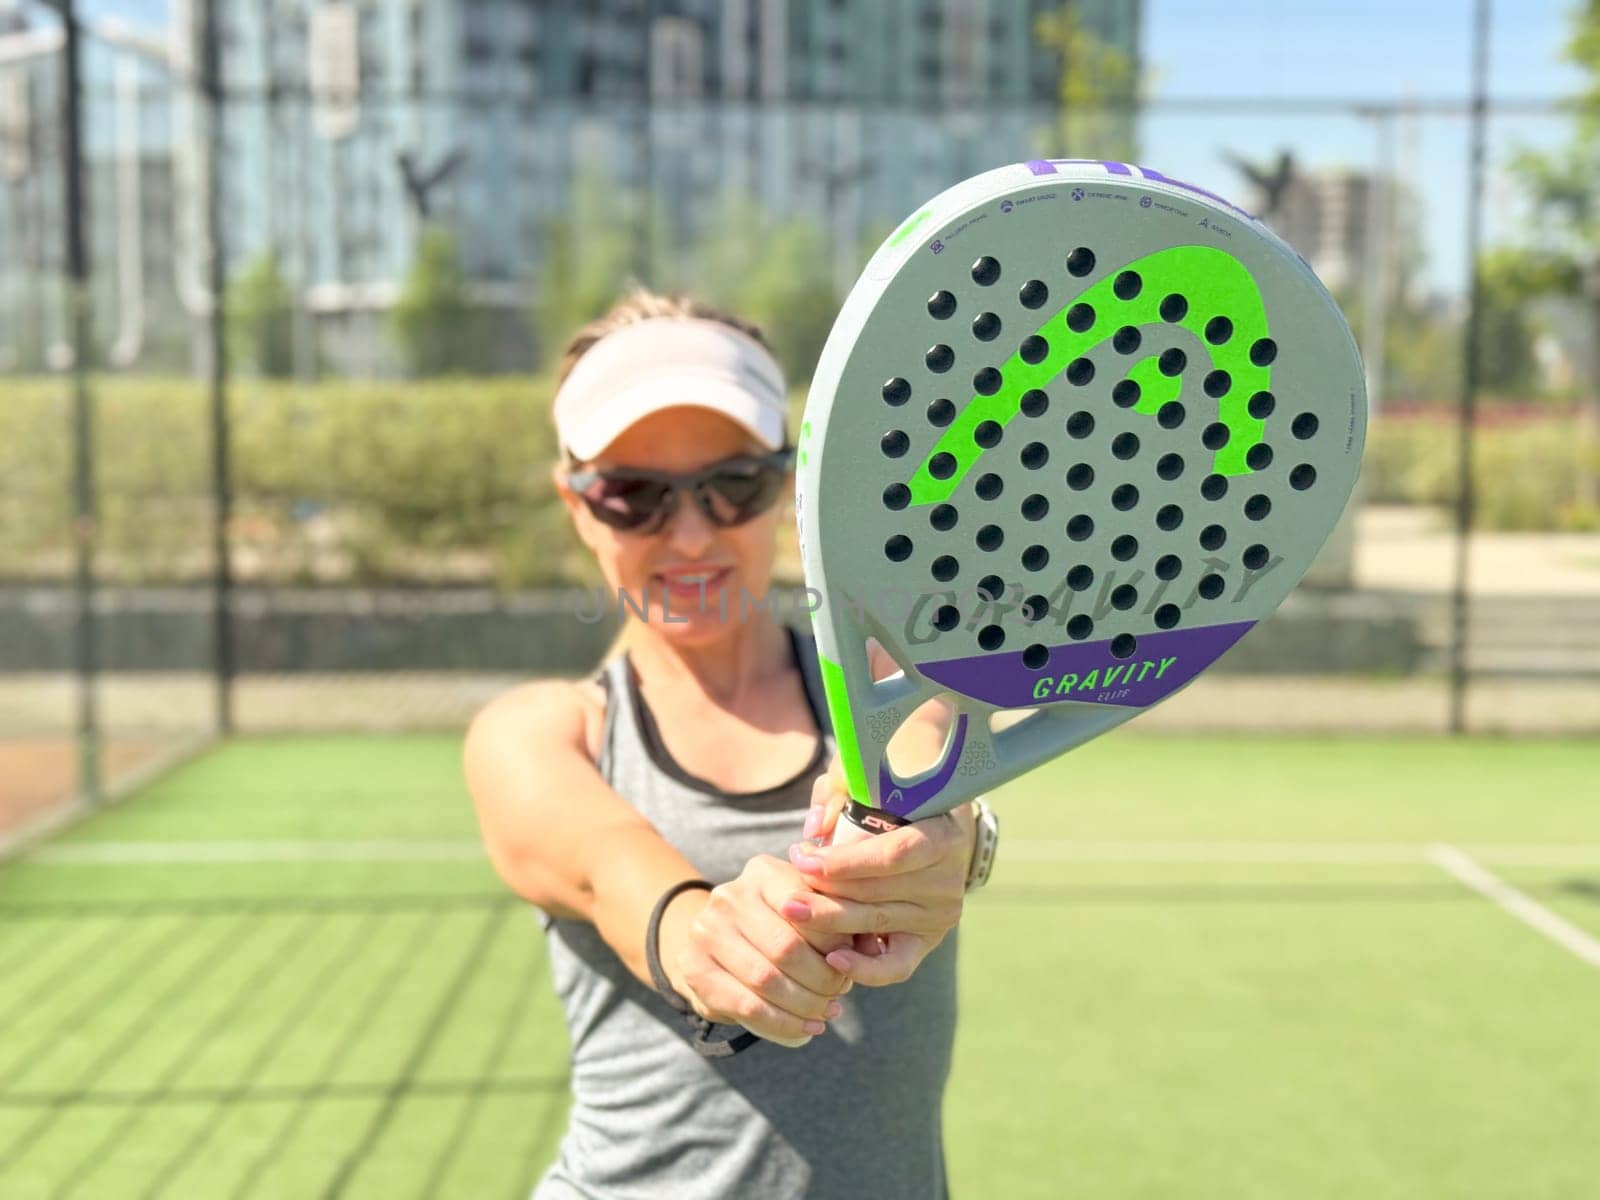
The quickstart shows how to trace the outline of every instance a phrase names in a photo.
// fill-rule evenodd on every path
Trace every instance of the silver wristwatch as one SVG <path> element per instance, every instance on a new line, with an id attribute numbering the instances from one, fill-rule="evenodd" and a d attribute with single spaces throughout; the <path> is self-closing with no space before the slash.
<path id="1" fill-rule="evenodd" d="M 973 801 L 976 817 L 975 843 L 966 878 L 965 891 L 969 893 L 983 886 L 988 880 L 992 870 L 998 839 L 998 818 L 983 798 L 979 797 Z"/>

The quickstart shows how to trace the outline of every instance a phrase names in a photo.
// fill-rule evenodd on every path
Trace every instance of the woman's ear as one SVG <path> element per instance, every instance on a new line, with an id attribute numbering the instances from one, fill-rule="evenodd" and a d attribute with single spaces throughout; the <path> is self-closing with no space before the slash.
<path id="1" fill-rule="evenodd" d="M 571 487 L 568 480 L 568 467 L 564 462 L 559 461 L 551 467 L 551 477 L 552 483 L 568 514 L 581 541 L 593 550 L 593 544 L 589 522 L 589 515 L 579 496 Z"/>

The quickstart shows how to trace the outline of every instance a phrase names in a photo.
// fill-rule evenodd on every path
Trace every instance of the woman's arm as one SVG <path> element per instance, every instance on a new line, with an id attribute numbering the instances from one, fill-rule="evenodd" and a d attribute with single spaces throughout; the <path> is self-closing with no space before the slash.
<path id="1" fill-rule="evenodd" d="M 543 681 L 517 688 L 493 701 L 473 721 L 466 739 L 463 762 L 490 860 L 506 883 L 519 895 L 557 917 L 591 922 L 639 981 L 651 984 L 644 943 L 648 917 L 658 898 L 674 883 L 699 875 L 692 865 L 602 778 L 591 757 L 586 735 L 586 700 L 578 684 Z M 774 1040 L 799 1040 L 811 1033 L 848 982 L 779 912 L 784 903 L 811 894 L 792 864 L 764 855 L 749 864 L 739 878 L 709 892 L 690 891 L 675 899 L 663 917 L 660 935 L 661 962 L 672 983 L 707 1019 L 735 1022 Z"/>

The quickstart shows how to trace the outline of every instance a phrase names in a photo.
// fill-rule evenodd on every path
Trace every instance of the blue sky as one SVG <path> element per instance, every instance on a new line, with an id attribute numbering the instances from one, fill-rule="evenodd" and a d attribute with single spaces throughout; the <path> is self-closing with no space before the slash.
<path id="1" fill-rule="evenodd" d="M 1228 195 L 1241 195 L 1243 184 L 1217 152 L 1223 148 L 1264 159 L 1289 146 L 1307 165 L 1370 167 L 1376 160 L 1374 123 L 1349 116 L 1284 113 L 1274 103 L 1289 99 L 1444 100 L 1468 96 L 1473 0 L 1145 0 L 1145 54 L 1158 97 L 1170 103 L 1188 97 L 1248 97 L 1259 106 L 1249 112 L 1199 114 L 1163 107 L 1148 114 L 1140 154 L 1153 167 Z M 1411 138 L 1396 138 L 1411 166 L 1424 207 L 1425 281 L 1435 290 L 1458 291 L 1464 278 L 1466 120 L 1434 115 L 1415 124 Z M 1560 57 L 1574 0 L 1494 0 L 1491 95 L 1519 99 L 1552 98 L 1575 91 L 1580 78 Z M 1564 138 L 1566 123 L 1554 117 L 1497 117 L 1492 121 L 1487 226 L 1491 241 L 1514 235 L 1517 222 L 1514 187 L 1495 167 L 1516 144 L 1552 145 Z M 163 23 L 168 0 L 80 0 L 86 10 L 149 24 Z"/>

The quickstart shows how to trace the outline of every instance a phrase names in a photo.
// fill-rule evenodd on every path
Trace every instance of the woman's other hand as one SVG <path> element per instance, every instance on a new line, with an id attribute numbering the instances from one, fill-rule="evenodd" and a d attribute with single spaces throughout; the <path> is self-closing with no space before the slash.
<path id="1" fill-rule="evenodd" d="M 823 953 L 837 941 L 824 934 L 805 934 L 780 913 L 792 903 L 820 903 L 794 865 L 764 854 L 750 860 L 739 877 L 708 892 L 690 892 L 669 906 L 661 930 L 663 964 L 673 984 L 703 1018 L 717 1022 L 740 1025 L 766 1039 L 794 1047 L 825 1031 L 825 1021 L 839 1015 L 838 996 L 851 988 L 849 977 L 826 961 Z"/>

